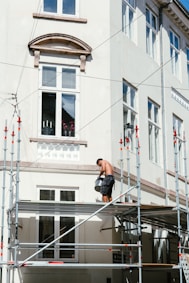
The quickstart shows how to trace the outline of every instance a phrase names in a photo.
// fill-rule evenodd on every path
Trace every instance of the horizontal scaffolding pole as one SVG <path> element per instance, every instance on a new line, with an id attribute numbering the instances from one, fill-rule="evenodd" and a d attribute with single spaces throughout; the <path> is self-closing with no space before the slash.
<path id="1" fill-rule="evenodd" d="M 76 246 L 81 247 L 79 246 L 84 246 L 89 247 L 87 246 L 100 247 L 137 247 L 140 245 L 138 244 L 126 244 L 128 243 L 120 244 L 111 244 L 95 243 L 57 243 L 54 245 L 59 246 Z M 40 245 L 41 246 L 46 246 L 47 243 L 21 243 L 18 245 L 22 248 L 23 247 L 36 247 Z"/>
<path id="2" fill-rule="evenodd" d="M 101 269 L 99 268 L 106 269 L 124 269 L 139 268 L 139 265 L 137 264 L 113 264 L 95 263 L 68 263 L 52 261 L 48 262 L 39 262 L 41 261 L 35 262 L 35 261 L 33 262 L 26 262 L 24 263 L 20 262 L 19 265 L 23 267 L 53 267 L 66 268 L 64 269 L 70 268 L 74 268 L 78 269 L 83 268 L 88 268 Z"/>

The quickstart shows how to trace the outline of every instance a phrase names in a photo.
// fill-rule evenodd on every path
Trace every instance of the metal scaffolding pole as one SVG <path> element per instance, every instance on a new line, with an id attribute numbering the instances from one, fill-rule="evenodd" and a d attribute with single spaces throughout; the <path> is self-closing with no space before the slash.
<path id="1" fill-rule="evenodd" d="M 3 262 L 4 256 L 3 250 L 4 248 L 4 231 L 5 213 L 5 193 L 6 175 L 6 161 L 7 143 L 7 130 L 8 132 L 7 125 L 7 120 L 6 119 L 5 124 L 4 133 L 5 131 L 4 140 L 4 153 L 3 170 L 3 178 L 2 193 L 1 198 L 2 196 L 1 213 L 1 253 L 0 251 L 1 262 Z"/>
<path id="2" fill-rule="evenodd" d="M 189 243 L 189 211 L 188 196 L 189 196 L 188 193 L 188 184 L 187 177 L 188 179 L 187 172 L 187 159 L 186 148 L 186 144 L 185 131 L 183 136 L 184 150 L 184 162 L 185 178 L 185 187 L 186 203 L 186 209 L 187 225 L 187 243 Z"/>
<path id="3" fill-rule="evenodd" d="M 12 224 L 11 216 L 11 212 L 13 205 L 13 168 L 14 144 L 14 135 L 15 137 L 14 130 L 14 125 L 12 131 L 11 137 L 12 135 L 11 148 L 11 153 L 10 170 L 10 176 L 9 193 L 9 200 L 8 217 L 8 244 L 7 257 L 7 261 L 10 262 L 11 260 L 11 222 Z M 7 283 L 11 282 L 10 281 L 10 268 L 8 268 L 7 273 Z"/>
<path id="4" fill-rule="evenodd" d="M 129 131 L 127 132 L 128 134 L 125 138 L 126 149 L 127 155 L 127 176 L 128 188 L 129 188 L 131 183 L 130 176 L 130 150 L 129 143 L 130 145 Z M 129 258 L 130 264 L 132 263 L 133 259 L 132 251 L 132 247 L 130 247 L 129 250 Z M 130 232 L 129 234 L 129 243 L 131 244 L 132 239 L 131 234 Z M 128 196 L 128 202 L 131 202 L 131 197 L 129 193 Z M 131 222 L 129 222 L 129 228 L 131 231 Z"/>
<path id="5" fill-rule="evenodd" d="M 18 236 L 18 225 L 19 227 L 18 218 L 18 211 L 19 193 L 19 184 L 20 180 L 19 179 L 20 161 L 20 141 L 21 143 L 20 137 L 21 123 L 20 112 L 19 110 L 18 117 L 18 121 L 17 119 L 18 125 L 18 131 L 17 148 L 17 154 L 16 171 L 16 194 L 15 199 L 16 197 L 15 206 L 15 247 L 14 258 L 15 264 L 17 261 L 17 255 L 18 241 L 19 243 Z"/>
<path id="6" fill-rule="evenodd" d="M 142 283 L 142 256 L 141 239 L 141 214 L 140 210 L 141 202 L 140 177 L 140 150 L 139 135 L 138 133 L 139 129 L 137 125 L 136 125 L 135 129 L 136 133 L 136 157 L 137 175 L 137 194 L 138 198 L 137 202 L 138 216 L 138 242 L 139 250 L 138 254 L 139 270 L 139 283 Z"/>
<path id="7" fill-rule="evenodd" d="M 120 193 L 122 196 L 123 190 L 123 148 L 122 144 L 123 146 L 123 141 L 121 137 L 120 139 L 120 143 L 119 141 L 120 145 L 120 172 L 121 170 L 120 177 L 120 184 L 121 186 Z M 121 196 L 120 198 L 120 202 L 123 202 L 123 200 Z"/>
<path id="8" fill-rule="evenodd" d="M 128 189 L 130 186 L 130 150 L 129 145 L 130 141 L 129 137 L 126 137 L 126 142 L 125 140 L 126 144 L 127 158 L 127 175 L 128 185 Z M 131 200 L 130 194 L 128 194 L 128 202 L 132 201 Z"/>
<path id="9" fill-rule="evenodd" d="M 177 214 L 177 218 L 178 240 L 178 251 L 179 255 L 181 254 L 182 250 L 181 249 L 181 231 L 180 214 L 180 208 L 179 191 L 179 184 L 178 180 L 179 176 L 178 159 L 178 139 L 176 130 L 174 130 L 173 135 L 174 148 L 175 164 L 175 182 L 176 198 Z M 180 283 L 182 283 L 183 282 L 182 277 L 182 270 L 180 267 L 179 271 L 180 275 Z M 180 255 L 179 258 L 179 264 L 181 267 L 181 260 Z"/>

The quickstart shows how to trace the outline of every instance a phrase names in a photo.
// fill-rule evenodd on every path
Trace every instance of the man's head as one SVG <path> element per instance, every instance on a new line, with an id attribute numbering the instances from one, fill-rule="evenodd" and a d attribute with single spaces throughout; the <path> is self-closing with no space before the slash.
<path id="1" fill-rule="evenodd" d="M 100 164 L 103 159 L 102 158 L 98 158 L 96 162 L 97 165 L 100 166 Z"/>

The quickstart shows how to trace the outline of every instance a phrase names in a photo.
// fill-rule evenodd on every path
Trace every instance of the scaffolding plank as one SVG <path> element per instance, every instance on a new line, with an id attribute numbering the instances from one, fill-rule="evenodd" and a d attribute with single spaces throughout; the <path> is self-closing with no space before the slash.
<path id="1" fill-rule="evenodd" d="M 95 203 L 67 202 L 43 201 L 32 201 L 22 200 L 18 202 L 18 208 L 19 212 L 30 213 L 44 213 L 48 215 L 56 213 L 67 215 L 88 215 L 93 213 L 107 204 L 108 203 L 99 202 Z M 140 206 L 141 214 L 141 219 L 143 223 L 152 224 L 159 227 L 172 230 L 177 231 L 178 220 L 177 217 L 177 209 L 172 206 L 165 206 L 155 205 L 143 204 Z M 137 222 L 137 203 L 121 203 L 113 203 L 106 207 L 98 213 L 98 215 L 113 216 L 121 216 L 124 221 Z M 187 219 L 185 210 L 180 210 L 180 217 L 182 230 L 185 231 L 187 230 Z"/>

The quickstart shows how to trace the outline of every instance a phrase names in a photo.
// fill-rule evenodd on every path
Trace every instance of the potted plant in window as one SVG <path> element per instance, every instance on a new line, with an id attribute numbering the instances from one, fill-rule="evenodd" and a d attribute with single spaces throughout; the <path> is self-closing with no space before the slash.
<path id="1" fill-rule="evenodd" d="M 68 134 L 68 127 L 67 123 L 63 122 L 62 121 L 63 125 L 63 136 L 67 136 Z"/>
<path id="2" fill-rule="evenodd" d="M 69 134 L 69 136 L 74 136 L 75 126 L 74 121 L 70 121 Z"/>

